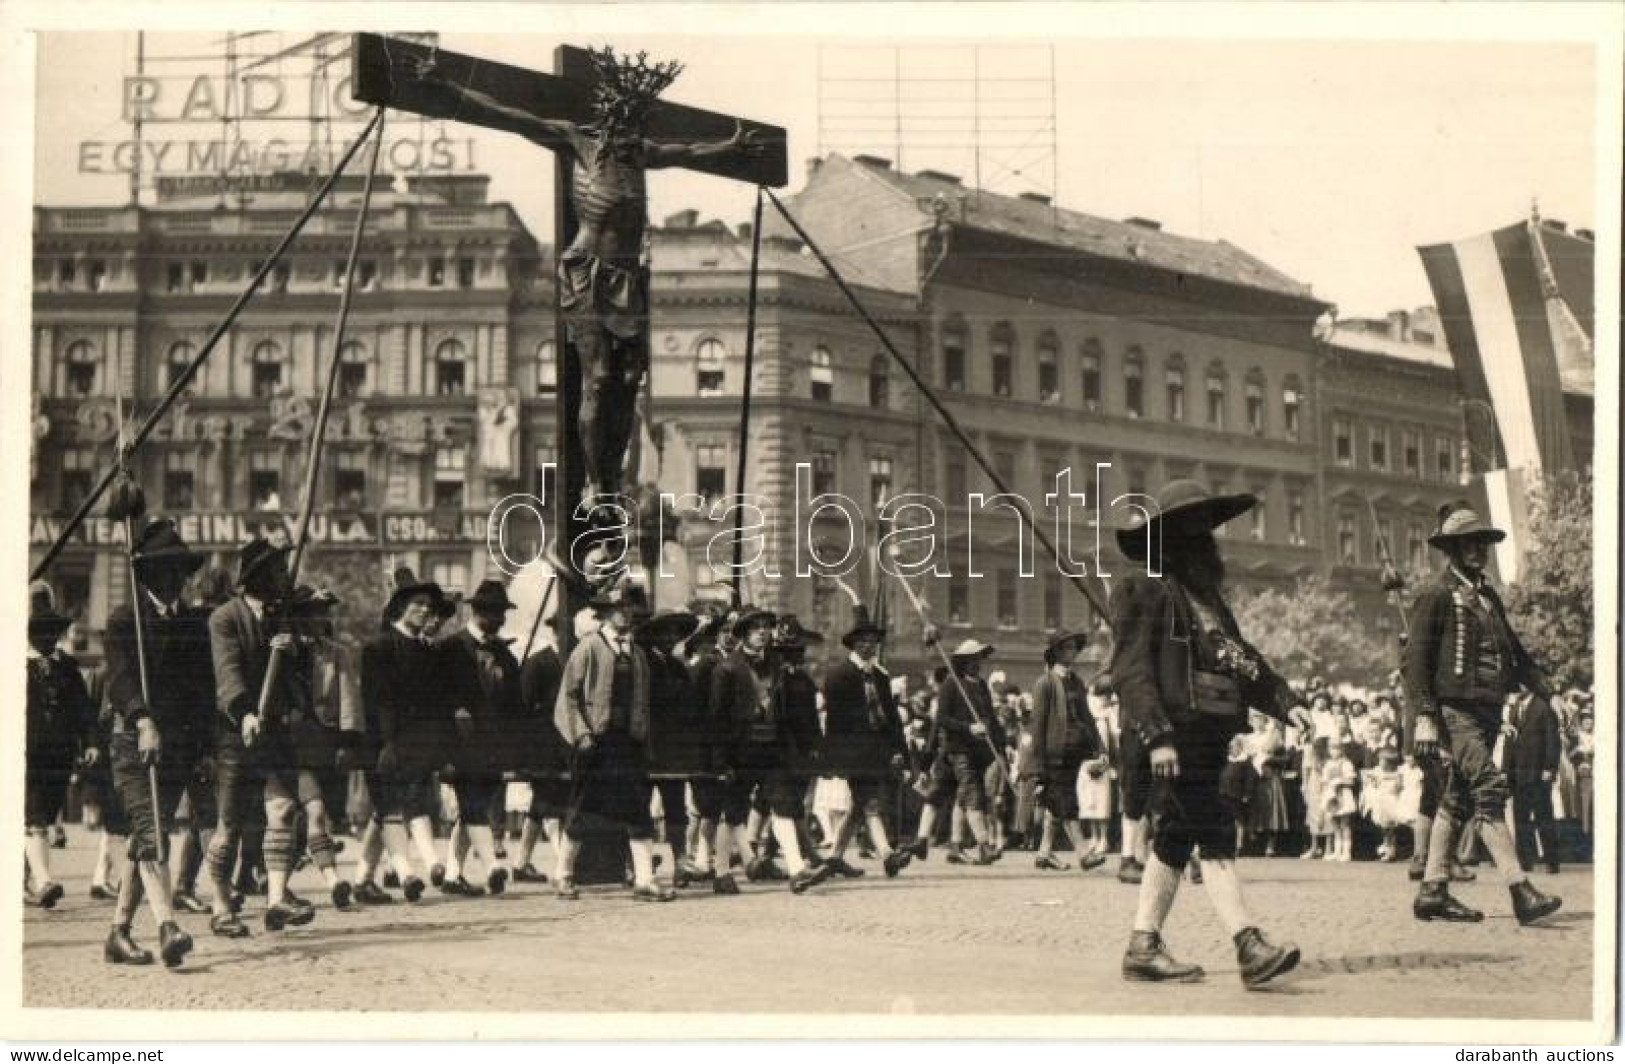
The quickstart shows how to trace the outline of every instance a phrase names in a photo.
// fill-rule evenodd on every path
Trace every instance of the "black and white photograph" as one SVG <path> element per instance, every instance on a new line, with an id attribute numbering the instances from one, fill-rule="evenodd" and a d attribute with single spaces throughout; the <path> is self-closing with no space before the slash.
<path id="1" fill-rule="evenodd" d="M 1625 7 L 1603 4 L 53 4 L 0 1 L 5 129 L 0 325 L 6 693 L 8 903 L 0 914 L 1 1037 L 22 1041 L 955 1038 L 1586 1045 L 1617 1041 L 1620 223 Z"/>

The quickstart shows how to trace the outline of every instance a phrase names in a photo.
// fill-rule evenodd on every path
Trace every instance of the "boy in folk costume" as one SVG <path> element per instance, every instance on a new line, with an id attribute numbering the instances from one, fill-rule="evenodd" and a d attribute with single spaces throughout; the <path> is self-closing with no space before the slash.
<path id="1" fill-rule="evenodd" d="M 561 852 L 562 824 L 569 804 L 569 786 L 564 777 L 569 761 L 568 750 L 552 720 L 563 675 L 563 665 L 551 635 L 544 624 L 543 645 L 533 651 L 521 665 L 521 723 L 516 741 L 521 759 L 521 770 L 531 789 L 530 804 L 514 858 L 515 882 L 546 883 L 548 877 L 531 863 L 536 844 L 544 837 L 553 843 L 556 862 Z"/>
<path id="2" fill-rule="evenodd" d="M 825 709 L 822 773 L 846 779 L 852 794 L 852 809 L 838 828 L 828 861 L 836 873 L 849 876 L 857 871 L 844 861 L 844 854 L 862 822 L 866 822 L 887 876 L 894 877 L 913 860 L 911 850 L 892 850 L 883 819 L 883 811 L 894 802 L 893 779 L 902 772 L 907 760 L 907 747 L 888 672 L 878 664 L 879 652 L 887 630 L 871 622 L 862 604 L 855 606 L 855 624 L 841 639 L 850 654 L 827 671 L 823 690 Z"/>
<path id="3" fill-rule="evenodd" d="M 154 957 L 131 939 L 131 922 L 144 891 L 160 929 L 160 953 L 167 966 L 177 966 L 192 947 L 192 940 L 175 922 L 167 860 L 167 815 L 175 809 L 181 795 L 194 780 L 206 736 L 215 716 L 215 691 L 206 611 L 186 606 L 181 595 L 188 580 L 204 563 L 205 555 L 191 551 L 169 520 L 152 520 L 136 538 L 130 554 L 138 588 L 134 603 L 119 607 L 109 618 L 106 640 L 106 691 L 113 717 L 109 745 L 113 780 L 129 826 L 128 846 L 111 931 L 103 952 L 108 963 L 148 965 Z M 143 688 L 143 667 L 150 686 L 150 704 Z"/>
<path id="4" fill-rule="evenodd" d="M 1083 681 L 1072 671 L 1072 663 L 1089 637 L 1082 633 L 1060 632 L 1051 639 L 1044 655 L 1046 670 L 1034 685 L 1030 725 L 1032 766 L 1041 774 L 1040 798 L 1044 811 L 1044 844 L 1035 866 L 1041 869 L 1064 870 L 1066 866 L 1052 856 L 1054 825 L 1062 825 L 1079 857 L 1080 870 L 1089 871 L 1103 864 L 1106 858 L 1088 845 L 1079 817 L 1078 778 L 1085 762 L 1101 756 L 1105 749 L 1094 723 Z"/>
<path id="5" fill-rule="evenodd" d="M 986 769 L 1004 743 L 996 728 L 991 691 L 981 675 L 982 663 L 995 652 L 993 647 L 967 638 L 950 655 L 952 671 L 938 688 L 937 733 L 947 771 L 951 776 L 955 806 L 962 814 L 977 844 L 977 855 L 966 863 L 985 865 L 994 863 L 1000 855 L 993 849 L 987 819 Z"/>
<path id="6" fill-rule="evenodd" d="M 294 636 L 278 618 L 290 594 L 288 560 L 291 550 L 256 537 L 239 550 L 238 595 L 209 615 L 209 627 L 220 718 L 216 723 L 214 750 L 218 825 L 206 856 L 206 870 L 214 894 L 211 930 L 222 937 L 245 937 L 249 931 L 233 910 L 230 899 L 231 863 L 252 803 L 264 802 L 266 822 L 264 849 L 268 883 L 264 925 L 269 932 L 313 921 L 315 906 L 291 893 L 288 883 L 294 865 L 295 825 L 298 808 L 298 776 L 290 727 L 300 709 Z M 271 693 L 264 720 L 260 715 L 261 694 L 274 652 L 280 649 L 285 656 L 277 687 Z"/>
<path id="7" fill-rule="evenodd" d="M 712 772 L 712 747 L 705 701 L 700 695 L 684 650 L 702 624 L 701 618 L 687 611 L 664 611 L 640 625 L 636 637 L 648 656 L 650 672 L 650 710 L 648 760 L 652 790 L 659 795 L 663 818 L 663 837 L 671 851 L 676 884 L 681 885 L 688 879 L 685 871 L 691 864 L 686 853 L 687 809 L 685 793 L 689 780 Z"/>
<path id="8" fill-rule="evenodd" d="M 654 879 L 652 842 L 654 834 L 645 761 L 649 731 L 649 672 L 646 654 L 631 640 L 632 610 L 619 602 L 601 597 L 588 604 L 601 621 L 599 629 L 579 641 L 566 664 L 555 709 L 555 726 L 573 751 L 572 805 L 560 847 L 558 897 L 565 901 L 579 898 L 573 872 L 582 844 L 597 823 L 626 831 L 634 869 L 633 897 L 639 901 L 664 902 L 675 900 L 676 890 Z"/>
<path id="9" fill-rule="evenodd" d="M 418 580 L 407 568 L 395 572 L 395 587 L 385 608 L 382 631 L 363 646 L 361 666 L 362 700 L 366 723 L 365 765 L 368 769 L 367 784 L 379 830 L 364 839 L 362 857 L 356 872 L 357 897 L 368 904 L 389 901 L 388 895 L 371 884 L 372 873 L 386 849 L 408 903 L 419 901 L 426 887 L 413 870 L 411 855 L 413 848 L 438 885 L 444 880 L 444 867 L 438 863 L 431 817 L 436 801 L 434 774 L 443 767 L 452 742 L 452 708 L 446 700 L 445 656 L 438 653 L 425 634 L 429 624 L 446 604 L 446 596 L 437 583 Z"/>
<path id="10" fill-rule="evenodd" d="M 48 832 L 62 810 L 69 781 L 77 763 L 95 764 L 101 758 L 95 740 L 96 715 L 77 661 L 58 645 L 73 621 L 55 610 L 53 590 L 42 580 L 31 585 L 28 624 L 25 751 L 25 861 L 34 886 L 28 902 L 49 910 L 63 897 L 63 888 L 51 876 Z"/>
<path id="11" fill-rule="evenodd" d="M 1420 759 L 1448 750 L 1447 774 L 1420 890 L 1413 904 L 1413 915 L 1422 921 L 1478 922 L 1484 915 L 1460 903 L 1448 893 L 1452 824 L 1475 826 L 1510 891 L 1514 913 L 1520 924 L 1529 925 L 1556 912 L 1562 901 L 1539 891 L 1520 869 L 1516 849 L 1504 816 L 1510 786 L 1491 756 L 1498 736 L 1517 739 L 1516 729 L 1502 719 L 1507 695 L 1520 687 L 1544 699 L 1561 713 L 1564 707 L 1508 623 L 1501 601 L 1484 573 L 1491 545 L 1505 537 L 1465 504 L 1443 507 L 1440 528 L 1428 542 L 1447 556 L 1449 564 L 1415 600 L 1403 664 L 1407 732 Z"/>

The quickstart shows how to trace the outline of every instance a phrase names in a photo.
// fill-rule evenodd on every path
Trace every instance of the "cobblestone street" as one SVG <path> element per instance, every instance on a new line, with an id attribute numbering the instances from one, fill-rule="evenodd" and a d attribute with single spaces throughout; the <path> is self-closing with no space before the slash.
<path id="1" fill-rule="evenodd" d="M 25 909 L 24 1004 L 69 1008 L 878 1013 L 1469 1017 L 1508 1019 L 1582 1019 L 1589 1015 L 1592 989 L 1593 882 L 1589 865 L 1537 880 L 1564 898 L 1565 908 L 1545 928 L 1519 929 L 1492 874 L 1458 889 L 1462 899 L 1489 914 L 1480 926 L 1418 924 L 1408 914 L 1412 891 L 1401 864 L 1335 865 L 1286 859 L 1243 861 L 1251 903 L 1273 937 L 1294 939 L 1305 952 L 1300 971 L 1271 993 L 1243 992 L 1231 950 L 1200 888 L 1185 887 L 1166 935 L 1177 956 L 1208 968 L 1204 984 L 1157 987 L 1124 984 L 1117 972 L 1137 893 L 1102 870 L 1087 874 L 1035 871 L 1029 854 L 1013 853 L 992 868 L 948 867 L 937 852 L 890 882 L 871 861 L 865 879 L 833 882 L 798 898 L 782 884 L 745 884 L 741 898 L 690 890 L 670 905 L 636 904 L 625 891 L 590 887 L 576 904 L 556 901 L 549 888 L 524 885 L 495 900 L 448 898 L 432 890 L 423 904 L 334 913 L 313 870 L 298 874 L 295 889 L 320 905 L 315 923 L 273 936 L 260 930 L 258 898 L 245 910 L 256 936 L 235 943 L 210 937 L 206 917 L 182 917 L 198 946 L 181 972 L 110 967 L 100 957 L 112 906 L 88 899 L 86 837 L 75 831 L 68 850 L 53 853 L 68 895 L 54 912 Z M 137 940 L 155 949 L 156 932 L 144 910 L 136 925 Z"/>

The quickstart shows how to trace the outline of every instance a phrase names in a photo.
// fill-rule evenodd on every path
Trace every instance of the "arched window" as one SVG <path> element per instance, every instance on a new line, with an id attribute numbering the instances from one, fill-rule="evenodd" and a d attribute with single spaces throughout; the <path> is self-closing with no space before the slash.
<path id="1" fill-rule="evenodd" d="M 538 395 L 549 396 L 555 394 L 557 389 L 558 367 L 556 347 L 554 339 L 544 339 L 536 347 L 536 390 Z"/>
<path id="2" fill-rule="evenodd" d="M 825 347 L 820 345 L 814 347 L 810 355 L 810 379 L 812 400 L 823 402 L 832 402 L 834 378 L 831 352 Z"/>
<path id="3" fill-rule="evenodd" d="M 1125 411 L 1130 418 L 1142 418 L 1145 414 L 1144 391 L 1144 352 L 1137 346 L 1131 346 L 1125 355 L 1124 369 Z"/>
<path id="4" fill-rule="evenodd" d="M 175 385 L 195 357 L 195 347 L 188 341 L 177 341 L 169 347 L 165 360 L 165 373 L 162 387 L 166 392 Z M 195 376 L 183 394 L 190 395 L 195 394 L 197 378 Z"/>
<path id="5" fill-rule="evenodd" d="M 889 364 L 886 354 L 877 354 L 871 359 L 869 375 L 869 404 L 872 408 L 883 410 L 889 408 Z"/>
<path id="6" fill-rule="evenodd" d="M 1093 337 L 1084 341 L 1081 350 L 1081 370 L 1083 403 L 1087 410 L 1099 410 L 1102 402 L 1102 370 L 1103 352 L 1101 342 Z"/>
<path id="7" fill-rule="evenodd" d="M 446 339 L 435 348 L 435 394 L 443 396 L 459 396 L 465 394 L 470 383 L 467 378 L 466 350 L 463 344 L 455 339 Z"/>
<path id="8" fill-rule="evenodd" d="M 943 365 L 943 387 L 951 391 L 964 391 L 966 386 L 966 372 L 968 344 L 968 332 L 963 320 L 957 316 L 944 324 L 942 343 Z"/>
<path id="9" fill-rule="evenodd" d="M 992 372 L 992 386 L 993 394 L 1000 397 L 1012 397 L 1014 389 L 1014 353 L 1016 338 L 1014 330 L 1008 323 L 1000 322 L 993 327 L 990 336 L 990 348 Z"/>
<path id="10" fill-rule="evenodd" d="M 1301 412 L 1304 399 L 1303 387 L 1298 377 L 1294 375 L 1286 378 L 1282 391 L 1283 429 L 1288 438 L 1296 440 L 1300 437 L 1301 425 Z"/>
<path id="11" fill-rule="evenodd" d="M 1266 381 L 1262 371 L 1255 367 L 1249 371 L 1244 382 L 1244 394 L 1246 410 L 1246 420 L 1248 431 L 1255 436 L 1263 436 L 1266 430 L 1265 408 Z"/>
<path id="12" fill-rule="evenodd" d="M 720 340 L 708 337 L 697 345 L 695 358 L 696 392 L 699 397 L 717 397 L 723 395 L 725 390 L 725 376 L 726 348 Z"/>
<path id="13" fill-rule="evenodd" d="M 1047 332 L 1038 340 L 1037 348 L 1039 396 L 1041 402 L 1050 403 L 1058 403 L 1061 399 L 1061 382 L 1059 360 L 1059 341 L 1053 332 Z"/>
<path id="14" fill-rule="evenodd" d="M 1222 429 L 1225 424 L 1226 377 L 1225 371 L 1221 363 L 1214 361 L 1208 368 L 1206 375 L 1207 423 L 1212 427 Z"/>
<path id="15" fill-rule="evenodd" d="M 1168 420 L 1175 422 L 1183 422 L 1186 418 L 1186 369 L 1182 355 L 1175 353 L 1168 358 L 1165 368 L 1165 380 Z"/>
<path id="16" fill-rule="evenodd" d="M 285 372 L 285 360 L 281 347 L 273 341 L 262 341 L 253 347 L 250 358 L 252 395 L 256 398 L 267 399 L 277 395 L 283 388 Z"/>
<path id="17" fill-rule="evenodd" d="M 361 397 L 367 393 L 369 385 L 369 367 L 371 359 L 364 345 L 358 341 L 351 340 L 344 343 L 339 352 L 339 360 L 337 390 L 340 398 L 353 399 Z"/>
<path id="18" fill-rule="evenodd" d="M 102 357 L 90 341 L 80 340 L 69 344 L 64 353 L 64 389 L 67 396 L 76 398 L 92 396 L 97 393 Z"/>

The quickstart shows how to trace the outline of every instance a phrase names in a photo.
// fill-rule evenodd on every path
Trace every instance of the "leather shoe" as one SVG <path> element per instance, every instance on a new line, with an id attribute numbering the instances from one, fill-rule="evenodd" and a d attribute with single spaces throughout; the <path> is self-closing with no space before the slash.
<path id="1" fill-rule="evenodd" d="M 957 845 L 950 844 L 946 849 L 944 860 L 949 864 L 960 865 L 972 863 L 971 859 L 966 855 L 961 847 Z"/>
<path id="2" fill-rule="evenodd" d="M 64 895 L 64 889 L 60 884 L 53 882 L 47 882 L 40 889 L 35 896 L 34 902 L 42 909 L 51 910 Z"/>
<path id="3" fill-rule="evenodd" d="M 385 872 L 382 882 L 383 887 L 389 889 L 400 889 L 402 885 L 400 878 L 393 870 Z"/>
<path id="4" fill-rule="evenodd" d="M 1510 887 L 1515 915 L 1520 925 L 1528 926 L 1558 911 L 1562 903 L 1560 898 L 1542 893 L 1526 879 Z"/>
<path id="5" fill-rule="evenodd" d="M 1298 948 L 1290 943 L 1279 946 L 1270 943 L 1256 927 L 1247 927 L 1234 937 L 1242 981 L 1248 989 L 1255 989 L 1295 968 L 1301 956 Z"/>
<path id="6" fill-rule="evenodd" d="M 807 868 L 791 877 L 789 883 L 792 893 L 799 895 L 804 893 L 811 888 L 825 882 L 837 872 L 831 866 L 836 862 L 828 862 L 819 868 Z"/>
<path id="7" fill-rule="evenodd" d="M 436 863 L 431 867 L 429 879 L 430 884 L 436 887 L 440 887 L 445 883 L 447 874 L 444 864 L 440 863 Z"/>
<path id="8" fill-rule="evenodd" d="M 369 879 L 363 881 L 353 888 L 353 899 L 364 905 L 382 905 L 393 904 L 395 900 L 393 896 Z"/>
<path id="9" fill-rule="evenodd" d="M 531 864 L 526 864 L 514 872 L 513 878 L 516 883 L 529 883 L 544 884 L 548 882 L 548 877 L 537 869 Z"/>
<path id="10" fill-rule="evenodd" d="M 469 883 L 463 876 L 455 879 L 445 879 L 438 885 L 443 894 L 467 897 L 479 897 L 485 894 L 484 889 Z"/>
<path id="11" fill-rule="evenodd" d="M 425 885 L 422 879 L 415 876 L 408 876 L 402 883 L 403 895 L 408 903 L 414 904 L 420 901 L 425 891 Z"/>
<path id="12" fill-rule="evenodd" d="M 746 867 L 746 878 L 752 882 L 759 882 L 774 878 L 774 861 L 768 857 L 757 857 L 750 860 Z"/>
<path id="13" fill-rule="evenodd" d="M 913 858 L 923 861 L 927 860 L 929 855 L 929 841 L 920 837 L 900 848 L 904 852 L 908 852 Z"/>
<path id="14" fill-rule="evenodd" d="M 330 895 L 334 910 L 343 912 L 354 911 L 357 907 L 354 902 L 354 889 L 348 881 L 339 880 L 332 889 Z"/>
<path id="15" fill-rule="evenodd" d="M 1422 921 L 1441 920 L 1447 922 L 1476 923 L 1484 919 L 1483 913 L 1469 908 L 1450 895 L 1446 883 L 1424 883 L 1413 903 L 1413 917 Z"/>
<path id="16" fill-rule="evenodd" d="M 250 937 L 250 931 L 237 914 L 233 912 L 216 915 L 211 918 L 210 925 L 211 932 L 216 936 L 234 939 Z"/>
<path id="17" fill-rule="evenodd" d="M 279 902 L 268 905 L 263 915 L 264 927 L 269 932 L 281 932 L 288 926 L 295 923 L 301 912 L 284 902 Z M 303 922 L 309 923 L 308 919 Z"/>
<path id="18" fill-rule="evenodd" d="M 488 872 L 487 885 L 487 890 L 492 896 L 502 895 L 506 889 L 510 873 L 506 868 L 498 867 Z"/>
<path id="19" fill-rule="evenodd" d="M 1081 856 L 1079 860 L 1079 870 L 1085 872 L 1091 871 L 1104 865 L 1107 859 L 1105 854 L 1095 851 L 1091 851 Z"/>
<path id="20" fill-rule="evenodd" d="M 714 879 L 712 884 L 714 893 L 720 895 L 740 895 L 740 888 L 731 873 L 719 875 Z"/>
<path id="21" fill-rule="evenodd" d="M 178 911 L 194 915 L 203 915 L 211 912 L 210 907 L 201 901 L 193 891 L 179 891 L 174 894 L 172 901 L 173 908 Z"/>
<path id="22" fill-rule="evenodd" d="M 649 902 L 669 902 L 675 900 L 678 896 L 676 890 L 657 881 L 651 883 L 634 887 L 632 894 L 634 900 Z"/>
<path id="23" fill-rule="evenodd" d="M 131 937 L 129 926 L 119 926 L 112 928 L 104 946 L 104 958 L 108 963 L 130 965 L 151 965 L 154 960 L 153 954 L 136 944 Z"/>
<path id="24" fill-rule="evenodd" d="M 193 950 L 193 939 L 172 920 L 163 923 L 160 927 L 160 953 L 165 967 L 174 968 L 181 964 L 186 954 Z"/>
<path id="25" fill-rule="evenodd" d="M 1130 943 L 1122 961 L 1122 973 L 1125 981 L 1192 982 L 1200 981 L 1206 973 L 1199 966 L 1180 963 L 1172 957 L 1158 933 L 1136 931 L 1131 934 Z"/>
<path id="26" fill-rule="evenodd" d="M 1045 855 L 1035 859 L 1034 866 L 1037 870 L 1060 871 L 1067 871 L 1071 866 L 1052 855 Z"/>
<path id="27" fill-rule="evenodd" d="M 117 889 L 101 884 L 92 884 L 88 892 L 90 898 L 97 901 L 108 902 L 116 901 L 117 895 Z"/>
<path id="28" fill-rule="evenodd" d="M 1118 880 L 1126 884 L 1138 884 L 1142 882 L 1144 867 L 1138 860 L 1131 856 L 1126 856 L 1121 859 L 1117 876 Z"/>
<path id="29" fill-rule="evenodd" d="M 821 870 L 826 872 L 830 875 L 837 875 L 849 879 L 859 878 L 865 876 L 865 871 L 849 864 L 844 859 L 831 857 L 827 860 Z"/>
<path id="30" fill-rule="evenodd" d="M 296 916 L 288 922 L 294 926 L 303 926 L 313 921 L 315 917 L 316 911 L 314 904 L 305 899 L 294 894 L 292 890 L 284 888 L 284 903 Z"/>
<path id="31" fill-rule="evenodd" d="M 883 859 L 883 868 L 887 878 L 894 878 L 911 863 L 913 856 L 908 849 L 894 851 Z"/>
<path id="32" fill-rule="evenodd" d="M 567 901 L 579 900 L 580 894 L 573 877 L 565 876 L 557 881 L 555 893 L 557 899 Z"/>

